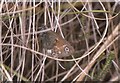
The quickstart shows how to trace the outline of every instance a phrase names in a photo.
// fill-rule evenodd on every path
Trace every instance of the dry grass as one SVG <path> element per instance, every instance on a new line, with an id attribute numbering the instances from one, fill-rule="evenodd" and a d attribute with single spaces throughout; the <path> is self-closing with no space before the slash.
<path id="1" fill-rule="evenodd" d="M 57 82 L 64 81 L 105 81 L 107 82 L 112 81 L 116 81 L 120 80 L 120 45 L 119 47 L 120 38 L 119 40 L 120 34 L 120 4 L 117 2 L 103 2 L 105 3 L 99 2 L 92 3 L 78 2 L 55 2 L 57 3 L 49 2 L 12 2 L 4 2 L 4 0 L 1 0 L 0 7 L 0 64 L 0 80 L 5 81 L 12 81 L 16 80 L 19 81 L 59 81 Z M 74 54 L 67 57 L 58 58 L 45 55 L 41 40 L 41 34 L 50 30 L 54 31 L 61 36 L 66 40 L 73 46 L 75 50 Z M 50 28 L 45 30 L 41 30 L 43 24 Z"/>

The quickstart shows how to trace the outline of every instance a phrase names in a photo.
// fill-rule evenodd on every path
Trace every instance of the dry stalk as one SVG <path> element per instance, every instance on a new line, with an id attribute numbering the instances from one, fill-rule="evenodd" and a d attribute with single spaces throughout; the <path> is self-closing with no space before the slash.
<path id="1" fill-rule="evenodd" d="M 83 73 L 82 71 L 78 79 L 76 80 L 78 81 L 82 81 L 84 79 L 85 75 L 85 73 L 84 72 L 88 73 L 91 68 L 94 64 L 99 56 L 108 48 L 108 46 L 112 41 L 118 34 L 118 30 L 120 29 L 120 22 L 115 28 L 113 32 L 111 34 L 107 39 L 105 42 L 94 56 L 90 62 L 85 68 Z"/>

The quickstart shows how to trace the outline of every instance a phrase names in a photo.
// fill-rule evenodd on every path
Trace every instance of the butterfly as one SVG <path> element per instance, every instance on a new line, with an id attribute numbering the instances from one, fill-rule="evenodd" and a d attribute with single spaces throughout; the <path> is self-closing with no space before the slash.
<path id="1" fill-rule="evenodd" d="M 61 36 L 59 35 L 55 32 L 51 30 L 52 31 L 43 32 L 41 35 L 41 39 L 43 48 L 45 49 L 45 53 L 50 56 L 57 57 L 65 57 L 70 55 L 74 53 L 74 49 L 73 46 L 70 46 L 72 45 Z M 42 28 L 45 29 L 47 28 Z"/>

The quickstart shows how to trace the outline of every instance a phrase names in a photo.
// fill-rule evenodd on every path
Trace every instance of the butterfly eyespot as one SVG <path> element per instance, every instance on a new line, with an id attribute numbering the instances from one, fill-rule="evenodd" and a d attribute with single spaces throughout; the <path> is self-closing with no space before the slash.
<path id="1" fill-rule="evenodd" d="M 65 46 L 64 50 L 65 52 L 69 52 L 70 50 L 68 46 Z"/>

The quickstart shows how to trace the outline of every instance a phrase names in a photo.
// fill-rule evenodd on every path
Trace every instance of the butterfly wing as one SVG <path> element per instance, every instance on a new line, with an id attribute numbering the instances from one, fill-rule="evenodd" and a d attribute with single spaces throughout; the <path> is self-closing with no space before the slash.
<path id="1" fill-rule="evenodd" d="M 42 33 L 41 37 L 42 36 L 41 38 L 43 46 L 43 48 L 47 49 L 46 50 L 46 54 L 52 56 L 59 57 L 63 57 L 68 56 L 74 52 L 74 48 L 70 45 L 68 41 L 67 41 L 59 35 L 53 31 L 50 31 Z"/>

